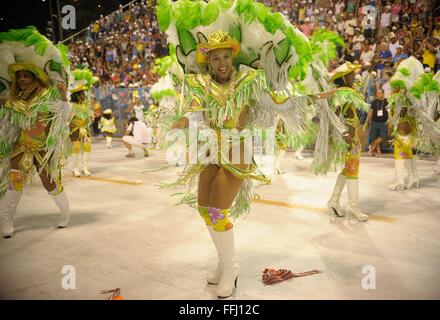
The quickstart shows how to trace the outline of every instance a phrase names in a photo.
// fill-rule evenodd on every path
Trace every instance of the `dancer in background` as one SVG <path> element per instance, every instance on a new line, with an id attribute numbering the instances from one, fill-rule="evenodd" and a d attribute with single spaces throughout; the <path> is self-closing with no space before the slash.
<path id="1" fill-rule="evenodd" d="M 413 187 L 419 188 L 419 179 L 417 167 L 417 158 L 413 154 L 413 150 L 420 152 L 438 155 L 440 151 L 440 128 L 433 118 L 429 109 L 436 100 L 440 94 L 438 76 L 434 80 L 432 74 L 425 74 L 423 66 L 416 58 L 411 57 L 402 61 L 399 65 L 394 75 L 391 79 L 391 85 L 393 89 L 393 93 L 390 99 L 391 115 L 389 123 L 393 130 L 394 155 L 395 171 L 395 181 L 389 188 L 394 191 L 399 190 L 409 189 Z"/>
<path id="2" fill-rule="evenodd" d="M 70 136 L 72 143 L 72 169 L 74 177 L 80 177 L 82 173 L 85 176 L 92 176 L 88 168 L 88 163 L 91 150 L 91 134 L 90 129 L 92 114 L 90 106 L 90 90 L 93 84 L 97 82 L 98 78 L 93 76 L 92 72 L 87 69 L 78 69 L 73 71 L 74 81 L 71 90 L 71 99 L 73 111 L 72 119 L 70 122 Z M 80 159 L 82 160 L 80 165 Z"/>
<path id="3" fill-rule="evenodd" d="M 115 118 L 112 110 L 108 108 L 104 111 L 102 116 L 99 122 L 99 128 L 105 137 L 106 141 L 106 146 L 107 148 L 111 148 L 113 147 L 112 142 L 113 136 L 117 131 L 116 125 L 115 122 Z"/>

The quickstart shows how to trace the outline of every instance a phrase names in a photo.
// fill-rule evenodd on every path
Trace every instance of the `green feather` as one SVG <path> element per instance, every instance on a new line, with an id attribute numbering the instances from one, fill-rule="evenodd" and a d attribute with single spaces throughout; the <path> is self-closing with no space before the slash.
<path id="1" fill-rule="evenodd" d="M 257 17 L 257 13 L 255 5 L 253 0 L 237 0 L 235 9 L 237 14 L 243 16 L 245 20 L 246 23 L 250 23 L 254 21 Z"/>
<path id="2" fill-rule="evenodd" d="M 190 32 L 186 30 L 182 30 L 178 29 L 178 32 L 179 42 L 181 46 L 182 52 L 183 50 L 184 55 L 188 55 L 190 52 L 194 51 L 197 47 L 196 41 Z"/>
<path id="3" fill-rule="evenodd" d="M 170 24 L 171 18 L 171 12 L 172 8 L 170 3 L 169 0 L 159 0 L 157 5 L 156 8 L 156 13 L 158 20 L 159 25 L 161 29 L 161 30 L 166 31 L 168 28 Z"/>
<path id="4" fill-rule="evenodd" d="M 278 13 L 268 14 L 264 20 L 265 21 L 260 21 L 264 26 L 266 30 L 272 34 L 275 34 L 277 30 L 280 30 L 284 25 L 284 18 L 281 13 L 277 12 Z"/>
<path id="5" fill-rule="evenodd" d="M 399 88 L 404 89 L 406 88 L 405 82 L 402 80 L 392 80 L 390 83 L 392 88 L 395 89 Z"/>
<path id="6" fill-rule="evenodd" d="M 420 99 L 422 94 L 427 93 L 425 92 L 433 91 L 437 92 L 440 91 L 439 85 L 437 81 L 433 80 L 433 73 L 423 73 L 419 78 L 414 84 L 410 91 L 413 95 L 419 99 Z"/>
<path id="7" fill-rule="evenodd" d="M 290 52 L 291 44 L 288 38 L 286 38 L 284 39 L 278 43 L 278 46 L 274 48 L 274 50 L 276 57 L 277 61 L 280 65 L 285 62 L 288 57 Z"/>
<path id="8" fill-rule="evenodd" d="M 60 43 L 55 45 L 55 47 L 60 51 L 62 62 L 64 66 L 69 66 L 70 64 L 70 62 L 68 58 L 69 48 L 63 44 Z"/>
<path id="9" fill-rule="evenodd" d="M 205 6 L 204 7 L 202 11 L 201 24 L 205 26 L 209 25 L 215 21 L 218 17 L 220 10 L 220 6 L 218 2 L 216 1 L 211 1 Z"/>
<path id="10" fill-rule="evenodd" d="M 408 68 L 404 67 L 399 68 L 398 70 L 402 75 L 406 77 L 410 75 L 411 74 Z"/>
<path id="11" fill-rule="evenodd" d="M 176 94 L 174 90 L 170 89 L 166 89 L 158 92 L 153 92 L 152 95 L 153 99 L 159 102 L 162 98 L 166 96 L 170 96 L 172 97 L 176 96 Z"/>
<path id="12" fill-rule="evenodd" d="M 202 2 L 198 1 L 184 0 L 175 3 L 175 8 L 173 8 L 173 17 L 175 20 L 177 29 L 186 30 L 190 30 L 197 26 L 201 25 L 202 11 Z"/>
<path id="13" fill-rule="evenodd" d="M 22 29 L 12 29 L 6 32 L 0 32 L 0 42 L 11 41 L 21 42 L 28 47 L 33 45 L 35 46 L 35 50 L 40 56 L 44 55 L 46 49 L 51 42 L 45 37 L 39 33 L 35 26 L 29 26 Z"/>

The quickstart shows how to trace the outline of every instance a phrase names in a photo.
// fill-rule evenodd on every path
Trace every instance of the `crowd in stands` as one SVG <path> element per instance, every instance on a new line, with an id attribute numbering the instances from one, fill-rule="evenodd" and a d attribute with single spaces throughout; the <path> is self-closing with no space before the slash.
<path id="1" fill-rule="evenodd" d="M 263 0 L 265 4 L 272 6 L 273 10 L 283 13 L 295 26 L 308 36 L 312 34 L 314 29 L 323 27 L 336 32 L 344 39 L 345 47 L 339 49 L 339 61 L 334 62 L 338 64 L 348 61 L 358 63 L 363 66 L 362 76 L 375 86 L 369 86 L 370 93 L 366 94 L 368 100 L 371 95 L 375 96 L 375 88 L 383 85 L 394 72 L 395 68 L 399 61 L 412 55 L 420 60 L 430 71 L 438 71 L 440 63 L 440 13 L 433 0 L 339 0 L 335 1 L 325 0 Z M 390 88 L 385 85 L 385 96 L 390 95 Z"/>
<path id="2" fill-rule="evenodd" d="M 322 27 L 338 32 L 345 40 L 346 46 L 339 49 L 339 63 L 346 61 L 357 62 L 363 65 L 364 76 L 372 74 L 385 80 L 399 61 L 413 55 L 422 61 L 424 65 L 435 72 L 440 66 L 440 13 L 433 0 L 339 0 L 335 1 L 325 0 L 264 0 L 263 2 L 284 15 L 307 36 L 311 35 L 314 29 Z M 165 35 L 160 32 L 153 8 L 153 1 L 142 0 L 134 3 L 126 11 L 121 8 L 111 15 L 101 18 L 90 25 L 85 39 L 74 41 L 70 46 L 71 58 L 75 67 L 88 66 L 101 78 L 101 84 L 117 87 L 148 87 L 158 79 L 152 72 L 152 65 L 155 57 L 162 56 L 168 53 Z"/>
<path id="3" fill-rule="evenodd" d="M 113 14 L 103 17 L 91 24 L 87 31 L 85 38 L 75 41 L 69 45 L 72 64 L 74 68 L 89 67 L 100 79 L 100 85 L 119 88 L 138 87 L 148 87 L 157 81 L 157 76 L 151 72 L 155 57 L 168 54 L 168 50 L 165 35 L 159 31 L 158 23 L 151 6 L 144 1 L 138 1 L 129 6 L 128 10 L 123 10 L 122 6 Z"/>
<path id="4" fill-rule="evenodd" d="M 260 0 L 277 12 L 281 12 L 289 21 L 309 37 L 316 28 L 325 28 L 336 32 L 344 39 L 345 47 L 338 49 L 338 59 L 332 62 L 335 66 L 347 61 L 361 64 L 366 102 L 372 103 L 381 87 L 386 99 L 391 93 L 389 80 L 400 60 L 413 56 L 419 59 L 429 71 L 438 71 L 440 64 L 440 11 L 433 0 Z M 121 5 L 118 11 L 108 16 L 103 17 L 91 24 L 87 31 L 85 39 L 77 40 L 70 44 L 70 54 L 74 67 L 88 66 L 100 78 L 100 89 L 104 91 L 113 88 L 148 88 L 157 81 L 157 75 L 153 74 L 152 69 L 155 58 L 168 54 L 166 37 L 159 29 L 153 6 L 155 1 L 141 0 L 132 4 L 124 11 Z"/>

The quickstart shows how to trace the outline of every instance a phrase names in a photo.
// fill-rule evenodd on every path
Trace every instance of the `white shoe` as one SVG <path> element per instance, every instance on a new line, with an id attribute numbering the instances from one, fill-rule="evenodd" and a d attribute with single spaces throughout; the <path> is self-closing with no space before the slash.
<path id="1" fill-rule="evenodd" d="M 339 217 L 343 217 L 346 215 L 345 214 L 339 204 L 341 194 L 346 182 L 346 178 L 343 174 L 339 174 L 331 197 L 328 203 L 327 202 L 328 214 L 332 216 L 334 216 L 335 215 Z"/>
<path id="2" fill-rule="evenodd" d="M 218 262 L 217 267 L 215 271 L 208 274 L 207 278 L 207 282 L 210 284 L 215 285 L 219 284 L 222 272 L 223 267 L 218 244 L 217 235 L 218 232 L 215 231 L 212 226 L 207 226 L 209 232 L 211 236 L 213 242 L 216 248 L 218 255 Z"/>
<path id="3" fill-rule="evenodd" d="M 404 160 L 407 168 L 408 176 L 408 182 L 405 186 L 406 190 L 412 188 L 415 184 L 415 188 L 419 188 L 419 182 L 417 166 L 416 159 L 414 158 L 412 159 Z"/>
<path id="4" fill-rule="evenodd" d="M 75 177 L 81 177 L 81 173 L 78 168 L 74 168 L 72 172 Z"/>
<path id="5" fill-rule="evenodd" d="M 389 189 L 393 191 L 404 190 L 404 176 L 405 164 L 405 160 L 394 160 L 395 162 L 395 180 L 394 184 L 390 185 Z"/>
<path id="6" fill-rule="evenodd" d="M 239 272 L 240 268 L 237 262 L 235 252 L 234 237 L 233 228 L 223 232 L 217 232 L 217 238 L 220 251 L 220 255 L 223 263 L 221 276 L 217 291 L 217 296 L 220 298 L 227 298 L 234 294 L 236 290 Z"/>
<path id="7" fill-rule="evenodd" d="M 67 199 L 65 191 L 63 191 L 55 195 L 51 194 L 54 200 L 60 211 L 60 220 L 59 218 L 58 228 L 63 228 L 67 227 L 70 219 L 70 209 L 68 199 Z"/>
<path id="8" fill-rule="evenodd" d="M 15 216 L 18 204 L 23 192 L 21 191 L 7 190 L 6 194 L 3 197 L 1 202 L 3 209 L 3 217 L 2 234 L 4 238 L 12 238 L 14 231 L 14 225 L 13 221 Z"/>
<path id="9" fill-rule="evenodd" d="M 357 179 L 348 179 L 346 180 L 348 195 L 348 205 L 346 209 L 346 213 L 348 214 L 352 214 L 358 221 L 363 222 L 364 222 L 368 220 L 368 215 L 364 214 L 361 210 L 359 206 L 359 180 Z"/>
<path id="10" fill-rule="evenodd" d="M 88 169 L 89 155 L 91 153 L 87 152 L 84 152 L 83 154 L 83 158 L 82 171 L 85 177 L 86 176 L 90 176 L 92 175 Z"/>

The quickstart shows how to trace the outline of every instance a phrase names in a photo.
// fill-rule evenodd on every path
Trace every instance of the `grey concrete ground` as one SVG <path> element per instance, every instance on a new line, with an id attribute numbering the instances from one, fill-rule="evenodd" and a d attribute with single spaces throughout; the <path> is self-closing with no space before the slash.
<path id="1" fill-rule="evenodd" d="M 106 299 L 99 290 L 121 288 L 121 295 L 126 299 L 215 299 L 215 287 L 205 284 L 206 271 L 215 267 L 216 255 L 206 228 L 194 210 L 185 206 L 173 206 L 172 190 L 159 190 L 155 183 L 172 181 L 180 169 L 170 168 L 164 171 L 141 174 L 142 170 L 158 168 L 165 164 L 165 152 L 152 152 L 151 158 L 143 159 L 141 150 L 137 150 L 137 159 L 125 158 L 125 150 L 120 141 L 115 141 L 115 149 L 105 149 L 103 141 L 96 141 L 89 166 L 95 177 L 89 179 L 72 177 L 70 171 L 65 170 L 65 188 L 71 201 L 72 215 L 70 227 L 60 230 L 55 229 L 58 217 L 56 206 L 39 183 L 27 187 L 18 208 L 15 237 L 0 241 L 0 299 Z M 323 210 L 333 187 L 337 173 L 315 178 L 307 171 L 312 158 L 297 160 L 289 152 L 285 162 L 286 175 L 274 177 L 272 185 L 255 188 L 262 200 L 253 204 L 251 213 L 247 218 L 235 222 L 237 250 L 241 267 L 238 290 L 233 299 L 440 299 L 440 201 L 440 176 L 433 176 L 434 161 L 419 161 L 421 188 L 397 192 L 388 191 L 387 187 L 393 180 L 393 159 L 362 158 L 360 195 L 362 209 L 371 216 L 367 223 L 358 223 L 342 218 L 330 218 Z M 283 268 L 298 272 L 314 269 L 323 270 L 322 274 L 293 279 L 271 286 L 262 284 L 262 272 L 266 267 Z M 66 279 L 74 274 L 76 281 L 69 284 L 76 289 L 63 289 Z M 364 290 L 362 283 L 369 285 L 375 289 Z M 343 205 L 347 201 L 344 190 Z"/>

